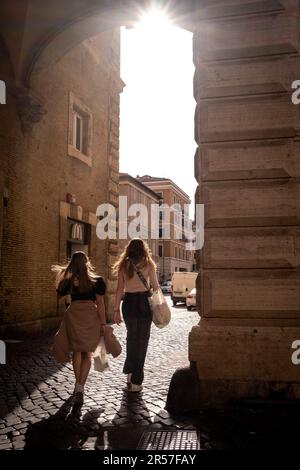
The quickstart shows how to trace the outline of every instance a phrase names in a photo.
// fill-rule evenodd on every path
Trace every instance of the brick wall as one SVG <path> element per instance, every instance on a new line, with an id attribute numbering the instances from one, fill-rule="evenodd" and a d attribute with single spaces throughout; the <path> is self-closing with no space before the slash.
<path id="1" fill-rule="evenodd" d="M 63 253 L 67 251 L 60 211 L 61 203 L 66 201 L 66 193 L 76 194 L 76 204 L 82 208 L 83 218 L 92 219 L 91 258 L 99 274 L 108 277 L 108 242 L 97 239 L 95 231 L 95 213 L 98 205 L 110 199 L 112 174 L 112 161 L 110 143 L 112 128 L 112 117 L 118 115 L 118 95 L 122 88 L 119 76 L 119 30 L 102 33 L 95 37 L 87 40 L 67 53 L 55 66 L 35 77 L 32 87 L 34 91 L 33 97 L 23 97 L 21 91 L 17 92 L 18 110 L 23 119 L 18 119 L 16 109 L 13 121 L 16 127 L 11 144 L 8 167 L 6 174 L 10 195 L 9 205 L 6 211 L 2 248 L 1 285 L 2 300 L 0 333 L 5 336 L 37 332 L 49 327 L 57 326 L 59 315 L 53 279 L 50 269 L 51 264 L 63 261 Z M 83 102 L 92 113 L 92 165 L 90 166 L 68 154 L 69 105 L 70 91 Z M 119 130 L 117 121 L 113 130 L 115 143 L 113 161 L 117 171 Z M 34 112 L 42 113 L 42 119 L 34 124 Z M 38 105 L 35 109 L 35 99 Z"/>

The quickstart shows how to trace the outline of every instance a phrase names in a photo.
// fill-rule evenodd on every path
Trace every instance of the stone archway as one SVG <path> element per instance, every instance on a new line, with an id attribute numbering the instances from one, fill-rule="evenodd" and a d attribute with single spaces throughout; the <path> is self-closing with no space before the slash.
<path id="1" fill-rule="evenodd" d="M 268 397 L 279 390 L 284 397 L 297 397 L 300 385 L 297 368 L 291 362 L 291 342 L 300 337 L 300 315 L 298 295 L 300 285 L 299 260 L 299 226 L 300 222 L 299 193 L 299 114 L 290 99 L 291 82 L 299 77 L 299 2 L 288 0 L 263 2 L 250 0 L 205 0 L 197 2 L 175 2 L 181 14 L 181 25 L 186 24 L 194 33 L 194 55 L 195 71 L 194 90 L 197 107 L 195 117 L 195 139 L 199 146 L 195 156 L 195 175 L 199 185 L 196 196 L 197 202 L 205 203 L 205 244 L 199 258 L 198 297 L 201 321 L 190 333 L 189 359 L 197 365 L 203 400 L 215 402 L 235 397 L 263 396 Z M 20 86 L 31 86 L 34 78 L 75 44 L 104 27 L 103 18 L 109 26 L 129 24 L 135 19 L 132 2 L 119 2 L 118 8 L 111 10 L 108 2 L 87 2 L 74 3 L 72 12 L 66 7 L 59 18 L 51 18 L 52 24 L 47 25 L 46 34 L 32 38 L 28 33 L 15 67 Z M 39 100 L 32 89 L 28 91 L 29 106 Z M 30 12 L 34 15 L 34 2 L 28 2 Z M 111 179 L 111 195 L 115 190 L 115 180 Z M 8 36 L 7 43 L 13 45 L 13 40 Z M 108 256 L 114 255 L 112 246 Z"/>

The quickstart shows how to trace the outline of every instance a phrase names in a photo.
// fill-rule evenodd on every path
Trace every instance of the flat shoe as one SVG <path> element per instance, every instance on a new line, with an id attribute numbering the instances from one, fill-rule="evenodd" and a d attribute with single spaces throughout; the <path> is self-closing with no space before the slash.
<path id="1" fill-rule="evenodd" d="M 74 398 L 74 403 L 78 404 L 82 404 L 84 403 L 84 399 L 83 394 L 82 392 L 76 392 Z"/>

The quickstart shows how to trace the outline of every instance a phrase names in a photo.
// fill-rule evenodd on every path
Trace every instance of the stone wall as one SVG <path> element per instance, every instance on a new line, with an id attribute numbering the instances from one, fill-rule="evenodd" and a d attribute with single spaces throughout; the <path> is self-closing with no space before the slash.
<path id="1" fill-rule="evenodd" d="M 216 403 L 234 397 L 270 396 L 280 389 L 285 397 L 296 397 L 299 383 L 299 368 L 291 363 L 292 341 L 300 338 L 300 274 L 299 270 L 300 224 L 299 148 L 300 122 L 299 108 L 291 103 L 291 83 L 300 77 L 299 6 L 297 1 L 259 2 L 225 0 L 200 3 L 194 42 L 196 121 L 195 137 L 199 146 L 195 158 L 195 174 L 198 181 L 197 202 L 205 203 L 205 241 L 200 260 L 200 272 L 197 283 L 200 324 L 192 329 L 190 336 L 190 360 L 197 362 L 203 401 Z"/>

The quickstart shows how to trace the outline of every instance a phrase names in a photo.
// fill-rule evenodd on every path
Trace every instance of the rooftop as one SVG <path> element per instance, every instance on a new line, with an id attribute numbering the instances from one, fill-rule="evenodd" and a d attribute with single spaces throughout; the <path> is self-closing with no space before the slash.
<path id="1" fill-rule="evenodd" d="M 182 194 L 191 202 L 190 198 L 187 193 L 180 188 L 174 181 L 168 178 L 162 177 L 156 177 L 149 175 L 145 175 L 141 176 L 137 175 L 136 178 L 139 181 L 143 183 L 152 183 L 150 182 L 156 183 L 160 182 L 169 184 L 175 188 Z"/>
<path id="2" fill-rule="evenodd" d="M 119 176 L 119 181 L 128 182 L 129 182 L 138 187 L 142 190 L 146 192 L 153 197 L 157 199 L 158 202 L 160 198 L 158 194 L 140 181 L 140 180 L 127 173 L 120 173 Z"/>

